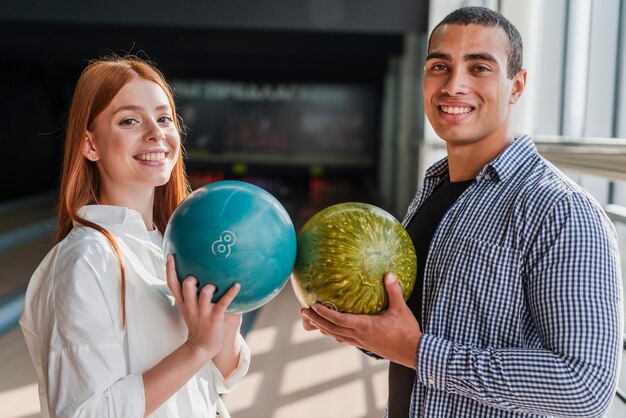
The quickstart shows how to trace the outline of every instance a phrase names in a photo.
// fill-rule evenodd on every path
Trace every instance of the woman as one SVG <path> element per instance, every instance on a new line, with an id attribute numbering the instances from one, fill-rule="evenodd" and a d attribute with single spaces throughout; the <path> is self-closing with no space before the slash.
<path id="1" fill-rule="evenodd" d="M 43 417 L 202 417 L 229 416 L 218 395 L 229 390 L 246 374 L 250 357 L 249 350 L 239 333 L 241 315 L 225 314 L 225 310 L 238 292 L 240 285 L 234 285 L 217 303 L 210 303 L 216 287 L 207 284 L 198 294 L 196 278 L 190 276 L 180 284 L 176 276 L 173 259 L 162 255 L 162 234 L 173 211 L 189 192 L 182 161 L 179 124 L 171 91 L 160 72 L 148 63 L 135 57 L 114 58 L 92 61 L 83 72 L 76 86 L 68 119 L 63 172 L 61 182 L 56 245 L 44 259 L 30 280 L 20 324 L 38 375 L 41 408 Z"/>

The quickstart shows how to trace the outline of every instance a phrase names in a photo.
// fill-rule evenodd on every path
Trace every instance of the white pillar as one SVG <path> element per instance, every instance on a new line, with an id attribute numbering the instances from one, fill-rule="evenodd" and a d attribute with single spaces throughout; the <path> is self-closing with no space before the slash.
<path id="1" fill-rule="evenodd" d="M 500 4 L 500 11 L 518 30 L 521 34 L 524 48 L 523 66 L 528 72 L 526 88 L 520 100 L 514 105 L 512 119 L 512 133 L 516 135 L 532 133 L 533 123 L 534 105 L 537 99 L 538 58 L 542 42 L 540 38 L 541 4 L 540 0 L 526 0 L 522 2 L 518 0 L 502 0 Z"/>
<path id="2" fill-rule="evenodd" d="M 564 88 L 562 135 L 578 138 L 584 136 L 585 127 L 589 52 L 591 23 L 592 0 L 570 0 L 568 10 L 567 36 L 565 64 L 565 81 Z"/>

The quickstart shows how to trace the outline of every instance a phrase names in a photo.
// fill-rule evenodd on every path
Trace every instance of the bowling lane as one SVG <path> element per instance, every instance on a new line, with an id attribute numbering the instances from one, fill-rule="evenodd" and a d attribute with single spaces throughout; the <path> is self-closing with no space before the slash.
<path id="1" fill-rule="evenodd" d="M 52 246 L 52 239 L 50 235 L 31 242 L 27 245 L 9 249 L 0 253 L 0 296 L 8 294 L 18 289 L 26 286 L 30 277 L 40 262 Z"/>
<path id="2" fill-rule="evenodd" d="M 0 337 L 0 418 L 33 418 L 40 417 L 40 409 L 37 391 L 36 374 L 28 353 L 26 345 L 21 330 L 15 327 Z"/>
<path id="3" fill-rule="evenodd" d="M 21 331 L 16 325 L 23 301 L 23 293 L 30 277 L 39 263 L 52 246 L 54 227 L 53 197 L 49 194 L 43 194 L 14 201 L 0 205 L 0 418 L 33 418 L 41 416 L 37 392 L 36 375 Z"/>
<path id="4" fill-rule="evenodd" d="M 50 192 L 2 203 L 0 205 L 0 298 L 25 286 L 37 266 L 52 246 L 56 221 L 54 209 L 54 193 Z"/>
<path id="5" fill-rule="evenodd" d="M 307 332 L 302 329 L 299 312 L 300 307 L 289 282 L 279 295 L 260 311 L 246 339 L 252 351 L 252 363 L 248 374 L 234 391 L 224 396 L 224 400 L 233 418 L 317 418 L 321 417 L 362 418 L 382 418 L 387 399 L 387 387 L 386 382 L 388 362 L 371 359 L 353 347 L 342 345 L 316 332 Z"/>

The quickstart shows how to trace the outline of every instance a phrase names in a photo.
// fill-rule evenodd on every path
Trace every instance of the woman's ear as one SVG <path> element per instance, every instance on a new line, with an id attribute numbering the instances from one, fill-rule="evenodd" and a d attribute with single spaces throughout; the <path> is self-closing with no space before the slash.
<path id="1" fill-rule="evenodd" d="M 93 142 L 88 133 L 86 133 L 82 152 L 82 155 L 89 160 L 94 162 L 98 160 L 99 158 Z"/>

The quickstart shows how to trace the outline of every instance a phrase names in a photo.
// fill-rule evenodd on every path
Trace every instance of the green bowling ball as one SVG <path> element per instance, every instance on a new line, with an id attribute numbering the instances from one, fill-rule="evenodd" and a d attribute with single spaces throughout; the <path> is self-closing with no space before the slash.
<path id="1" fill-rule="evenodd" d="M 411 293 L 415 282 L 416 270 L 416 254 L 411 238 L 400 222 L 384 210 L 370 204 L 355 202 L 348 202 L 334 205 L 326 208 L 313 215 L 302 227 L 297 234 L 297 251 L 295 265 L 290 280 L 295 293 L 302 306 L 309 307 L 316 301 L 339 312 L 361 314 L 378 314 L 387 307 L 388 299 L 383 282 L 384 275 L 388 272 L 394 272 L 401 287 L 403 296 L 406 301 Z"/>

